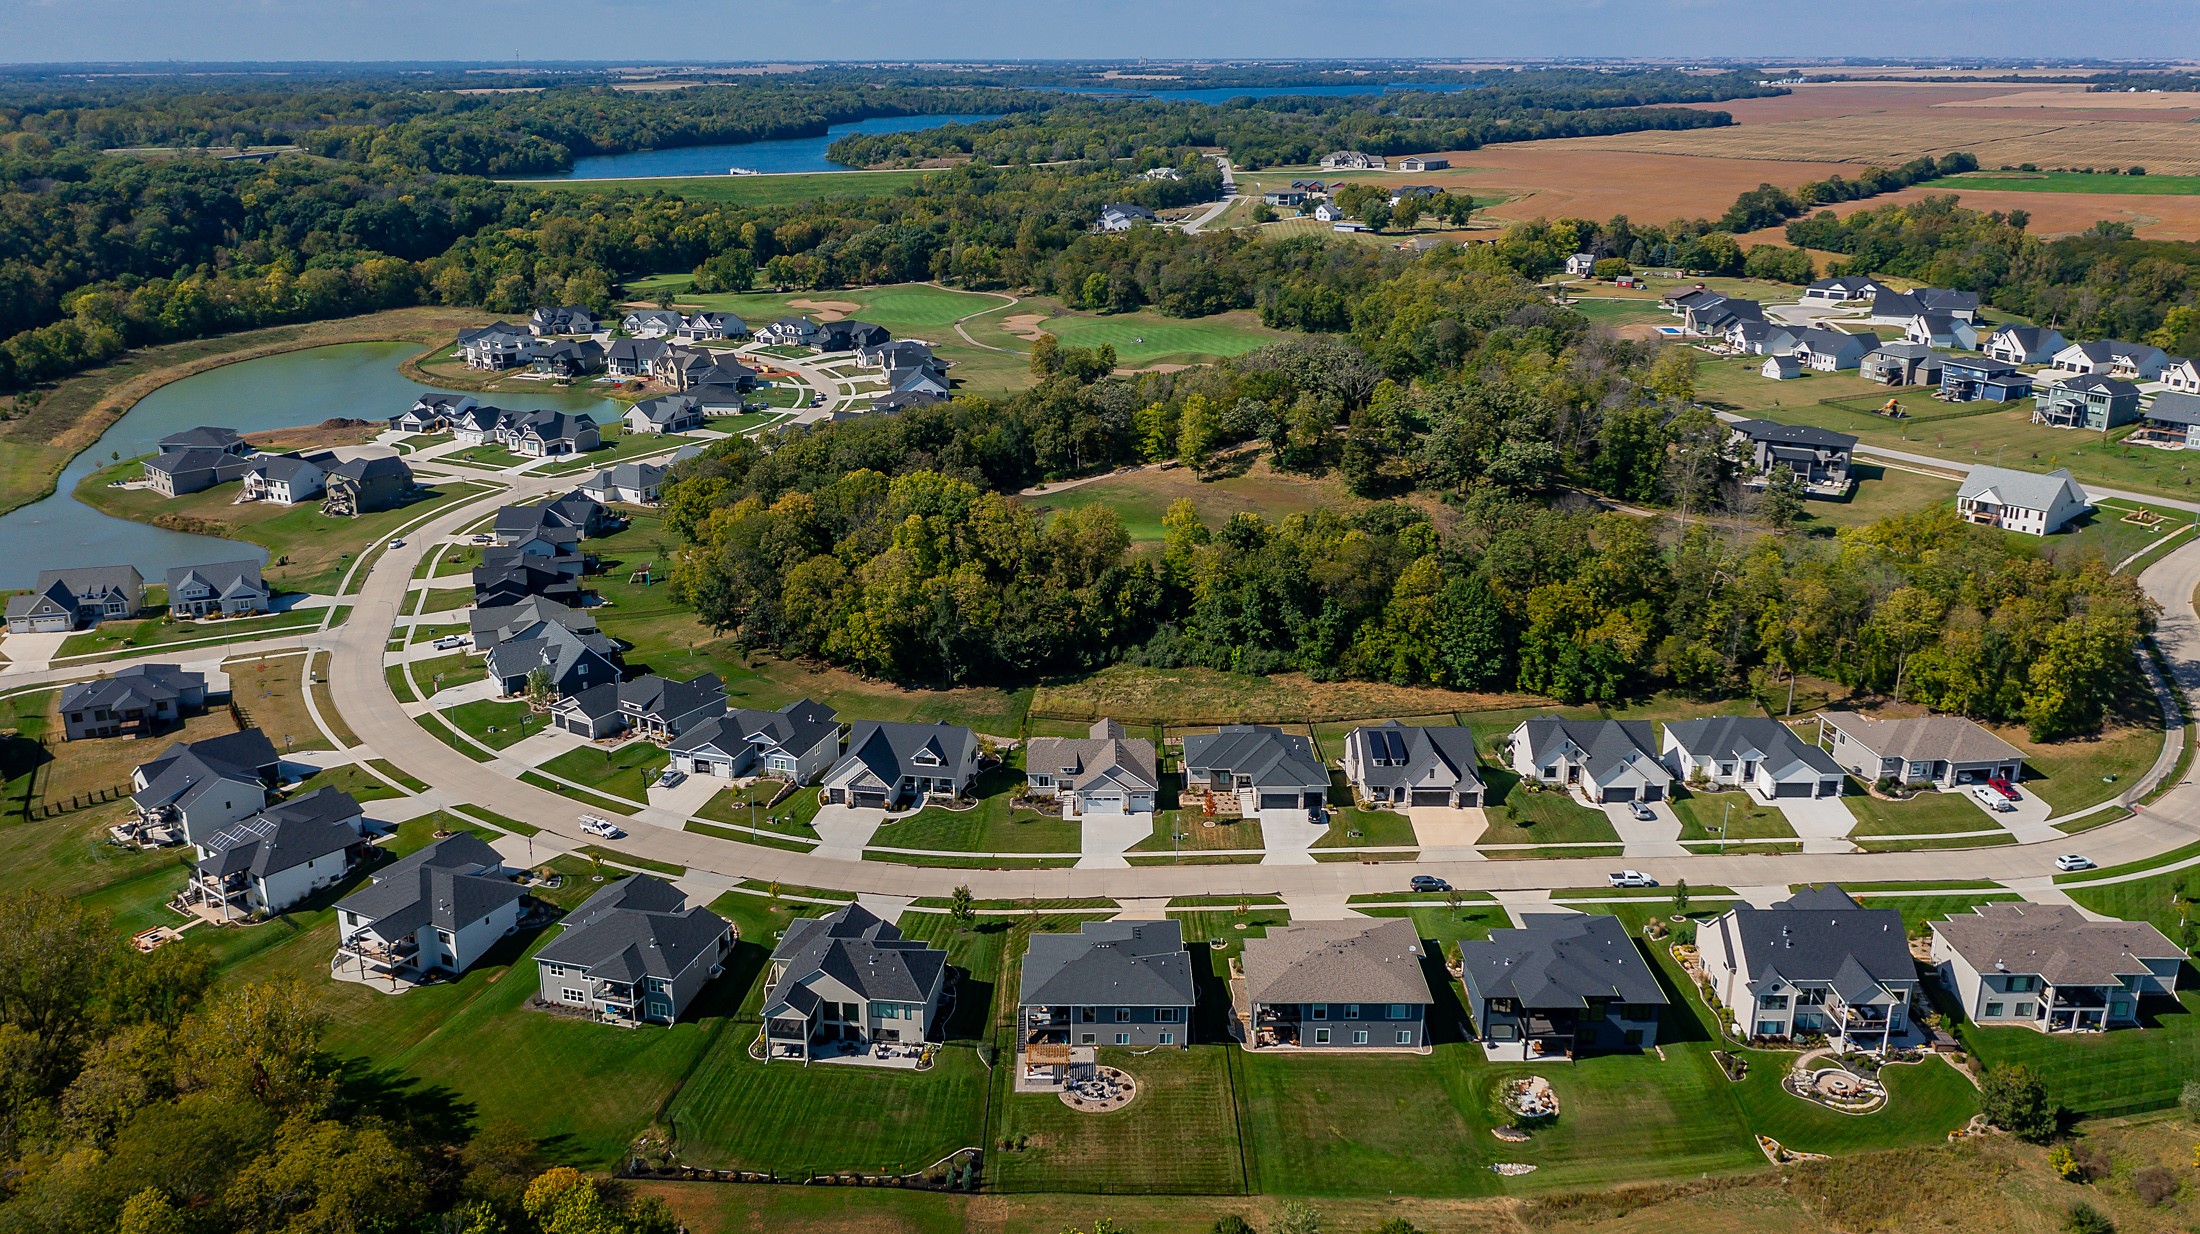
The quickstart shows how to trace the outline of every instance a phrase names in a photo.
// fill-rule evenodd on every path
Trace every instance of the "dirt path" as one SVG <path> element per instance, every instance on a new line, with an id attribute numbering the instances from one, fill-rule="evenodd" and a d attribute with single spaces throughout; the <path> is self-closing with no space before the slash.
<path id="1" fill-rule="evenodd" d="M 1006 293 L 976 292 L 971 294 L 999 296 L 1003 303 L 962 316 L 951 323 L 955 333 L 966 343 L 974 347 L 1008 355 L 1019 355 L 1026 354 L 1015 350 L 978 341 L 964 329 L 964 324 L 978 317 L 1010 308 L 1021 302 L 1020 298 Z"/>

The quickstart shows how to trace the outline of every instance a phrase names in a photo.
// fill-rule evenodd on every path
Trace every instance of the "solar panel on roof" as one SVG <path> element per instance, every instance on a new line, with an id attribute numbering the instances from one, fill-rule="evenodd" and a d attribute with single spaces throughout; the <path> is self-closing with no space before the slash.
<path id="1" fill-rule="evenodd" d="M 1405 758 L 1405 745 L 1402 732 L 1395 730 L 1384 730 L 1383 735 L 1387 758 L 1393 762 L 1402 763 Z"/>

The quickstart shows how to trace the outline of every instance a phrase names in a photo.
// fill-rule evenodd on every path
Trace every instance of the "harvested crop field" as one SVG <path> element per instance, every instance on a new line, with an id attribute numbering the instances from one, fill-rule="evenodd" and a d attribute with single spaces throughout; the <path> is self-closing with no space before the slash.
<path id="1" fill-rule="evenodd" d="M 1930 114 L 1896 113 L 1827 117 L 1689 131 L 1660 131 L 1567 140 L 1569 148 L 1764 161 L 1793 155 L 1820 162 L 1893 166 L 1921 155 L 1969 151 L 1986 167 L 2031 163 L 2051 167 L 2143 165 L 2153 171 L 2175 174 L 2200 174 L 2200 144 L 2191 125 L 2167 113 L 2155 120 L 2076 118 L 2054 113 L 2037 117 L 1955 114 L 1937 110 Z"/>
<path id="2" fill-rule="evenodd" d="M 1997 94 L 1967 102 L 1942 103 L 1938 106 L 1962 106 L 1986 108 L 2060 108 L 2092 111 L 2111 110 L 2144 111 L 2200 111 L 2200 92 L 2186 91 L 2140 92 L 2093 92 L 2076 89 L 2041 88 L 2014 93 Z"/>
<path id="3" fill-rule="evenodd" d="M 1585 146 L 1586 138 L 1493 145 L 1471 152 L 1452 152 L 1453 171 L 1419 174 L 1414 179 L 1483 198 L 1501 196 L 1507 199 L 1478 211 L 1478 217 L 1515 220 L 1569 217 L 1607 219 L 1619 213 L 1644 221 L 1719 216 L 1741 192 L 1766 184 L 1795 185 L 1855 170 L 1842 164 L 1783 160 L 1704 159 L 1677 154 L 1642 154 Z"/>
<path id="4" fill-rule="evenodd" d="M 2024 210 L 2031 214 L 2030 233 L 2045 238 L 2078 233 L 2103 220 L 2129 223 L 2144 238 L 2189 240 L 2200 239 L 2200 196 L 2183 194 L 2149 195 L 2118 194 L 2114 195 L 2048 191 L 2004 191 L 1949 185 L 1941 187 L 1917 187 L 1862 201 L 1840 203 L 1827 208 L 1843 216 L 1859 210 L 1915 201 L 1925 196 L 1956 193 L 1964 207 L 1984 211 Z M 1736 237 L 1745 248 L 1758 243 L 1785 244 L 1784 228 L 1776 227 Z"/>

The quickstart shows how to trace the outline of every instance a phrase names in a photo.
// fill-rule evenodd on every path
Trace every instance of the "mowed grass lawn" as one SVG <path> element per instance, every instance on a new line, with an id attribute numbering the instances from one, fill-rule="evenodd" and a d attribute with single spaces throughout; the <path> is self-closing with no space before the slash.
<path id="1" fill-rule="evenodd" d="M 1991 190 L 2129 195 L 2200 195 L 2200 176 L 2182 175 L 2131 175 L 2071 172 L 1975 171 L 1937 178 L 1920 187 L 1937 191 Z"/>
<path id="2" fill-rule="evenodd" d="M 540 769 L 548 774 L 588 786 L 599 792 L 646 804 L 648 786 L 670 762 L 667 748 L 642 740 L 634 740 L 614 749 L 580 748 L 557 756 L 540 765 Z"/>
<path id="3" fill-rule="evenodd" d="M 966 808 L 927 807 L 906 818 L 882 826 L 871 842 L 877 847 L 968 852 L 1031 852 L 1074 853 L 1080 848 L 1081 826 L 1076 822 L 1011 805 L 1011 799 L 1024 782 L 1021 749 L 1008 762 L 978 774 L 971 787 L 976 803 Z"/>
<path id="4" fill-rule="evenodd" d="M 2001 825 L 1963 795 L 1962 791 L 1922 792 L 1907 800 L 1891 801 L 1871 796 L 1852 786 L 1843 800 L 1858 820 L 1851 836 L 1922 835 L 1994 830 Z"/>
<path id="5" fill-rule="evenodd" d="M 929 172 L 921 170 L 887 170 L 729 176 L 637 178 L 597 181 L 521 181 L 514 184 L 547 192 L 592 193 L 659 190 L 688 200 L 748 206 L 779 206 L 830 197 L 863 197 L 885 195 L 922 180 Z M 693 278 L 687 275 L 665 275 L 631 281 L 625 286 L 629 296 L 652 300 L 658 295 L 685 289 Z"/>
<path id="6" fill-rule="evenodd" d="M 1119 364 L 1133 367 L 1164 362 L 1190 362 L 1235 356 L 1289 335 L 1262 326 L 1250 312 L 1234 312 L 1201 318 L 1172 318 L 1145 311 L 1110 315 L 1066 314 L 1049 318 L 1040 327 L 1068 346 L 1091 348 L 1113 345 Z"/>
<path id="7" fill-rule="evenodd" d="M 1346 515 L 1366 503 L 1352 496 L 1335 480 L 1316 480 L 1277 472 L 1263 459 L 1241 473 L 1204 478 L 1186 468 L 1137 470 L 1059 491 L 1018 499 L 1042 513 L 1071 511 L 1100 505 L 1114 509 L 1134 542 L 1158 542 L 1165 538 L 1163 519 L 1169 507 L 1178 500 L 1192 500 L 1204 524 L 1218 529 L 1237 513 L 1256 513 L 1270 520 L 1326 508 Z"/>
<path id="8" fill-rule="evenodd" d="M 1486 787 L 1485 812 L 1490 823 L 1479 842 L 1483 845 L 1511 844 L 1618 843 L 1619 835 L 1608 817 L 1600 810 L 1581 805 L 1567 792 L 1553 788 L 1526 789 L 1511 769 L 1484 763 L 1479 769 Z"/>
<path id="9" fill-rule="evenodd" d="M 748 1046 L 760 1028 L 755 1021 L 735 1022 L 683 1086 L 667 1117 L 683 1162 L 701 1166 L 763 1170 L 801 1177 L 840 1169 L 902 1173 L 919 1170 L 956 1149 L 983 1146 L 988 1074 L 971 1047 L 945 1047 L 933 1069 L 920 1072 L 847 1065 L 802 1065 L 796 1062 L 760 1063 L 749 1057 Z"/>
<path id="10" fill-rule="evenodd" d="M 1680 839 L 1684 841 L 1782 839 L 1795 839 L 1795 832 L 1779 809 L 1762 803 L 1746 792 L 1703 792 L 1684 790 L 1673 797 L 1670 804 L 1682 823 Z"/>
<path id="11" fill-rule="evenodd" d="M 1008 1093 L 1004 1073 L 997 1136 L 1020 1146 L 988 1156 L 988 1178 L 1004 1191 L 1115 1194 L 1213 1194 L 1242 1192 L 1245 1178 L 1226 1052 L 1236 1047 L 1216 1045 L 1138 1055 L 1106 1047 L 1099 1052 L 1100 1063 L 1130 1072 L 1142 1086 L 1139 1095 L 1124 1109 L 1101 1116 L 1072 1110 L 1053 1094 Z"/>
<path id="12" fill-rule="evenodd" d="M 1962 1040 L 1985 1064 L 2025 1064 L 2039 1074 L 2051 1101 L 2085 1117 L 2110 1117 L 2175 1106 L 2183 1083 L 2200 1073 L 2200 993 L 2185 990 L 2175 999 L 2150 999 L 2142 1006 L 2142 1027 L 2094 1034 L 2048 1036 L 2020 1026 L 1983 1028 L 1966 1023 L 1959 1029 Z"/>

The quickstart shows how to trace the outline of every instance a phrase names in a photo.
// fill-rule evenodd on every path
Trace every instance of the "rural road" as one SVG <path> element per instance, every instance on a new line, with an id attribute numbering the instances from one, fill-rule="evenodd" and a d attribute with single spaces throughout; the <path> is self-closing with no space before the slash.
<path id="1" fill-rule="evenodd" d="M 1236 198 L 1235 191 L 1234 169 L 1226 156 L 1213 156 L 1223 172 L 1224 196 L 1197 216 L 1187 221 L 1182 228 L 1186 235 L 1197 234 L 1227 209 Z"/>

